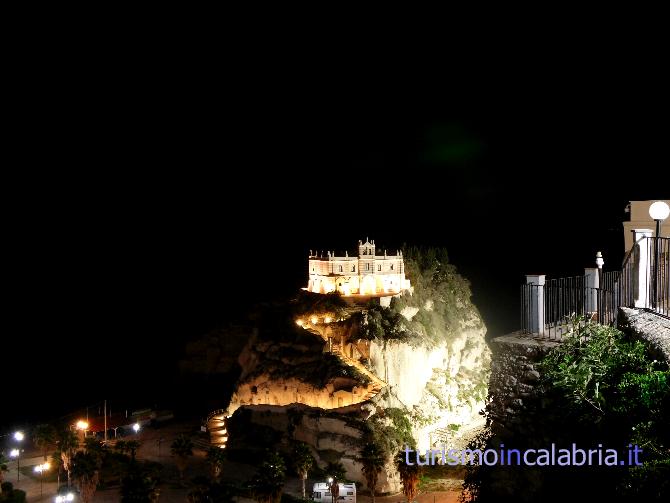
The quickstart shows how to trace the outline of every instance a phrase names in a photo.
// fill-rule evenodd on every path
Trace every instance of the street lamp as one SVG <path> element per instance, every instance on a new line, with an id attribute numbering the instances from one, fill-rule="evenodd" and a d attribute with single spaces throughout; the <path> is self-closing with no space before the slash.
<path id="1" fill-rule="evenodd" d="M 37 465 L 34 468 L 35 473 L 39 473 L 40 475 L 40 499 L 42 499 L 43 495 L 43 478 L 44 472 L 48 470 L 50 468 L 50 464 L 46 461 L 45 463 Z"/>
<path id="2" fill-rule="evenodd" d="M 661 230 L 661 224 L 670 214 L 670 206 L 662 201 L 656 201 L 650 205 L 649 212 L 650 217 L 656 222 L 656 230 L 654 242 L 654 262 L 653 291 L 653 295 L 652 299 L 654 308 L 657 308 L 658 298 L 658 271 L 660 259 L 658 251 L 658 247 Z"/>
<path id="3" fill-rule="evenodd" d="M 17 458 L 17 482 L 21 481 L 20 480 L 20 447 L 17 449 L 13 449 L 9 455 Z M 14 440 L 17 442 L 21 442 L 25 439 L 24 433 L 20 431 L 16 431 L 13 436 Z"/>
<path id="4" fill-rule="evenodd" d="M 17 460 L 17 482 L 20 481 L 20 449 L 12 449 L 10 453 L 10 457 L 18 459 Z"/>
<path id="5" fill-rule="evenodd" d="M 89 423 L 84 420 L 80 420 L 76 423 L 75 427 L 83 433 L 83 437 L 85 440 L 86 436 L 86 433 L 89 427 Z"/>
<path id="6" fill-rule="evenodd" d="M 138 433 L 140 429 L 140 424 L 138 423 L 134 423 L 132 427 L 133 431 L 137 434 Z"/>

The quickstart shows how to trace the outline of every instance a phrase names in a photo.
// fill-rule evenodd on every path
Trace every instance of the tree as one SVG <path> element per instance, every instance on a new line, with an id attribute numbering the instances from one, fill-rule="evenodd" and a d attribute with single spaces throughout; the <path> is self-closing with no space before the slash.
<path id="1" fill-rule="evenodd" d="M 252 479 L 249 485 L 253 499 L 259 503 L 279 503 L 286 476 L 284 460 L 278 452 L 274 451 L 267 453 L 255 476 Z"/>
<path id="2" fill-rule="evenodd" d="M 310 450 L 306 443 L 302 442 L 296 442 L 292 451 L 292 462 L 296 472 L 302 481 L 302 495 L 303 499 L 306 499 L 306 489 L 305 485 L 308 474 L 314 463 L 314 459 Z"/>
<path id="3" fill-rule="evenodd" d="M 156 487 L 157 483 L 157 475 L 151 472 L 137 463 L 132 463 L 126 473 L 121 480 L 121 503 L 148 503 L 158 501 L 159 491 Z"/>
<path id="4" fill-rule="evenodd" d="M 223 464 L 226 458 L 226 454 L 225 450 L 217 447 L 210 447 L 207 452 L 206 459 L 210 467 L 213 479 L 216 480 L 220 477 L 222 470 Z"/>
<path id="5" fill-rule="evenodd" d="M 403 488 L 403 493 L 406 498 L 408 503 L 412 503 L 418 494 L 418 489 L 421 473 L 421 466 L 417 463 L 410 465 L 406 464 L 405 451 L 400 451 L 396 460 L 397 467 Z"/>
<path id="6" fill-rule="evenodd" d="M 171 445 L 171 452 L 176 458 L 176 464 L 180 474 L 180 479 L 183 483 L 185 470 L 188 462 L 188 458 L 193 455 L 193 443 L 191 439 L 182 434 L 175 439 Z"/>
<path id="7" fill-rule="evenodd" d="M 57 440 L 57 432 L 54 427 L 48 424 L 41 424 L 36 427 L 33 433 L 33 442 L 43 453 L 44 461 L 47 461 L 48 450 L 55 445 Z"/>
<path id="8" fill-rule="evenodd" d="M 375 490 L 379 474 L 384 466 L 385 462 L 385 457 L 383 453 L 375 443 L 369 442 L 362 448 L 361 455 L 358 460 L 362 465 L 362 472 L 366 480 L 367 485 L 371 492 L 372 503 L 375 503 Z"/>
<path id="9" fill-rule="evenodd" d="M 94 453 L 89 452 L 79 451 L 72 457 L 72 474 L 79 489 L 81 500 L 85 503 L 89 503 L 92 499 L 97 487 L 99 480 L 99 472 L 100 466 L 97 458 Z"/>
<path id="10" fill-rule="evenodd" d="M 131 440 L 126 442 L 126 448 L 129 453 L 130 453 L 131 459 L 133 461 L 135 461 L 136 457 L 137 450 L 140 448 L 140 442 L 135 440 Z"/>
<path id="11" fill-rule="evenodd" d="M 74 455 L 79 446 L 79 439 L 77 434 L 70 430 L 64 430 L 60 435 L 58 442 L 58 449 L 59 449 L 63 467 L 66 470 L 68 479 L 68 487 L 71 487 L 71 462 Z"/>
<path id="12" fill-rule="evenodd" d="M 0 483 L 1 485 L 4 481 L 4 472 L 8 471 L 7 463 L 8 461 L 1 453 L 0 455 Z"/>

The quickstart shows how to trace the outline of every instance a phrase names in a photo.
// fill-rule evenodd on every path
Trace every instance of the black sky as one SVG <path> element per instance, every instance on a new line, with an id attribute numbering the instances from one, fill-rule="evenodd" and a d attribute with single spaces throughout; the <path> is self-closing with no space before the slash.
<path id="1" fill-rule="evenodd" d="M 262 73 L 247 81 L 229 73 L 227 82 L 190 79 L 140 81 L 67 92 L 68 99 L 36 98 L 10 135 L 17 173 L 4 185 L 7 209 L 7 327 L 3 334 L 2 355 L 5 382 L 16 381 L 15 409 L 32 416 L 36 410 L 98 400 L 105 395 L 170 398 L 174 363 L 186 340 L 221 325 L 257 301 L 289 295 L 306 282 L 306 256 L 309 249 L 351 249 L 367 236 L 392 251 L 404 243 L 446 246 L 455 265 L 471 280 L 475 299 L 493 336 L 518 328 L 518 286 L 526 272 L 576 275 L 592 264 L 597 250 L 605 252 L 606 269 L 615 268 L 623 252 L 622 212 L 627 200 L 669 197 L 667 100 L 655 85 L 612 87 L 610 80 L 506 81 L 483 79 L 475 86 L 414 82 L 411 87 L 364 81 L 355 75 L 304 79 Z M 51 386 L 38 393 L 27 393 L 31 381 L 47 374 Z"/>

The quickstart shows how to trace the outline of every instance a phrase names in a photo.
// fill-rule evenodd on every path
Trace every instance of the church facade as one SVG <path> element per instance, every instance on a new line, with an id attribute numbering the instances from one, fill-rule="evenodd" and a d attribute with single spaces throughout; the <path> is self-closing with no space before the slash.
<path id="1" fill-rule="evenodd" d="M 410 282 L 405 276 L 405 272 L 402 251 L 398 251 L 395 255 L 388 255 L 385 250 L 383 254 L 377 255 L 374 240 L 370 241 L 366 239 L 365 243 L 359 240 L 357 256 L 350 256 L 346 251 L 344 256 L 336 256 L 334 252 L 328 251 L 326 256 L 310 253 L 308 264 L 309 281 L 306 290 L 317 293 L 328 293 L 337 292 L 346 297 L 355 296 L 363 296 L 380 297 L 396 295 L 410 288 Z"/>

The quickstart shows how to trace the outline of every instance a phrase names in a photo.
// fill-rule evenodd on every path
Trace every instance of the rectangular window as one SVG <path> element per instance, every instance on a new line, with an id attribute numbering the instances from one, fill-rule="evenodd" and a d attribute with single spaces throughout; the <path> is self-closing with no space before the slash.
<path id="1" fill-rule="evenodd" d="M 378 267 L 378 271 L 381 271 L 381 264 L 379 264 Z"/>

